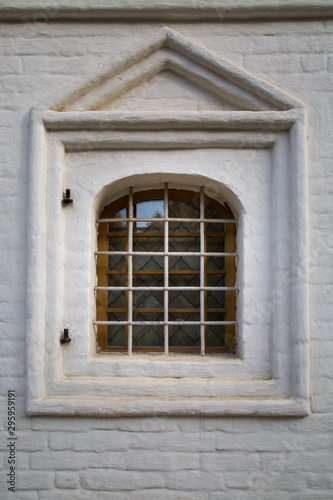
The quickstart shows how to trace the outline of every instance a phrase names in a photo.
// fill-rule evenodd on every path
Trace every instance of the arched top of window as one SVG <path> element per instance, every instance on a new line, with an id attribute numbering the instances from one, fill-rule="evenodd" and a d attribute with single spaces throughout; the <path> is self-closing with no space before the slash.
<path id="1" fill-rule="evenodd" d="M 205 195 L 202 187 L 199 193 L 187 190 L 169 189 L 166 184 L 164 189 L 134 192 L 131 187 L 128 194 L 106 206 L 98 219 L 98 239 L 97 266 L 98 284 L 96 288 L 97 306 L 97 342 L 99 351 L 119 351 L 178 352 L 187 353 L 234 352 L 236 341 L 236 221 L 230 208 Z"/>

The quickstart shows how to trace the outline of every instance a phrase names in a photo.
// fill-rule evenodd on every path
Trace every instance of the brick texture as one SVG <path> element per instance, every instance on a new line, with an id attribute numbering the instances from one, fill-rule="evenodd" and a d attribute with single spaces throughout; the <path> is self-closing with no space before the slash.
<path id="1" fill-rule="evenodd" d="M 1 251 L 0 256 L 1 390 L 2 422 L 0 498 L 14 498 L 7 488 L 8 459 L 6 414 L 8 389 L 16 390 L 17 470 L 15 498 L 28 500 L 60 499 L 167 500 L 175 498 L 185 500 L 252 499 L 327 500 L 333 497 L 332 425 L 333 421 L 333 337 L 332 333 L 333 229 L 332 207 L 333 179 L 332 105 L 333 101 L 333 21 L 223 24 L 178 24 L 172 27 L 249 72 L 283 89 L 306 103 L 308 111 L 308 142 L 310 245 L 311 383 L 312 414 L 304 419 L 232 418 L 132 418 L 116 419 L 27 417 L 25 413 L 25 338 L 26 230 L 28 112 L 43 96 L 76 82 L 103 62 L 108 63 L 120 52 L 160 27 L 159 23 L 117 24 L 82 24 L 33 22 L 3 25 L 0 31 L 0 135 Z"/>

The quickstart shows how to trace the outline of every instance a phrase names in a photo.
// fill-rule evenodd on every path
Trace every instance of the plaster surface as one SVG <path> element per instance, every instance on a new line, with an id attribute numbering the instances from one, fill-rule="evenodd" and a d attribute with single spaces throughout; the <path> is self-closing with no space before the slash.
<path id="1" fill-rule="evenodd" d="M 265 17 L 260 18 L 259 2 L 246 2 L 247 14 L 241 11 L 241 2 L 233 2 L 224 20 L 198 10 L 179 14 L 179 21 L 167 20 L 170 10 L 148 21 L 144 10 L 137 14 L 136 22 L 127 23 L 125 17 L 116 21 L 114 10 L 107 18 L 102 8 L 102 23 L 82 22 L 83 18 L 93 19 L 92 10 L 102 4 L 92 1 L 82 14 L 69 5 L 59 10 L 59 17 L 36 17 L 36 12 L 51 13 L 54 6 L 43 1 L 30 10 L 26 3 L 2 3 L 1 20 L 6 21 L 5 7 L 16 22 L 1 24 L 1 157 L 1 240 L 3 250 L 0 257 L 1 331 L 1 392 L 4 416 L 8 389 L 16 390 L 17 482 L 15 497 L 26 500 L 57 499 L 129 499 L 219 499 L 328 499 L 332 497 L 332 452 L 331 439 L 333 412 L 331 357 L 333 353 L 332 331 L 332 161 L 331 123 L 333 50 L 332 2 L 265 2 Z M 310 370 L 311 413 L 305 417 L 219 417 L 196 416 L 98 417 L 30 416 L 26 415 L 26 396 L 27 378 L 25 355 L 27 345 L 26 324 L 30 317 L 26 305 L 26 256 L 28 236 L 27 224 L 29 111 L 50 95 L 64 96 L 69 88 L 78 88 L 91 71 L 101 72 L 102 67 L 117 61 L 117 55 L 157 32 L 165 23 L 211 52 L 304 103 L 307 112 L 306 159 L 309 177 L 309 262 Z M 5 475 L 8 471 L 6 440 L 7 430 L 3 419 L 1 498 L 13 498 L 7 488 Z M 240 118 L 204 118 L 211 127 L 221 126 L 224 131 Z M 91 115 L 80 123 L 81 131 L 109 121 Z M 76 137 L 76 144 L 66 156 L 78 157 L 87 146 Z M 134 109 L 130 126 L 120 112 L 114 122 L 130 130 L 137 117 Z M 151 120 L 137 126 L 136 133 L 148 125 L 156 131 L 158 120 Z M 123 140 L 122 131 L 117 138 L 104 138 L 109 148 Z M 47 129 L 61 128 L 53 116 L 48 115 Z M 186 123 L 192 123 L 191 130 L 200 128 L 188 113 Z M 67 120 L 67 130 L 77 130 L 72 117 Z M 136 146 L 142 154 L 143 137 L 136 136 Z M 222 140 L 220 134 L 210 138 L 211 146 Z M 290 277 L 284 273 L 280 278 L 290 288 Z M 199 138 L 186 138 L 192 149 Z M 44 188 L 33 194 L 38 202 Z M 288 119 L 279 121 L 282 131 Z M 285 239 L 283 226 L 278 241 Z M 262 119 L 261 133 L 268 122 Z M 56 22 L 67 17 L 73 22 Z M 276 120 L 274 130 L 264 131 L 278 133 Z M 250 139 L 243 136 L 242 145 Z M 38 344 L 44 356 L 44 345 Z M 46 344 L 47 352 L 54 347 Z M 128 15 L 133 20 L 133 10 Z M 91 157 L 95 154 L 88 148 Z"/>

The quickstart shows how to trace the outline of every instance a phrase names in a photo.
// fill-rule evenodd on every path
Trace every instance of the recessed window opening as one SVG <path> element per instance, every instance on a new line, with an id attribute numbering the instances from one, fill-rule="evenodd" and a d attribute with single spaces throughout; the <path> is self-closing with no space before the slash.
<path id="1" fill-rule="evenodd" d="M 96 257 L 98 283 L 95 288 L 97 309 L 97 319 L 94 323 L 97 330 L 98 352 L 163 352 L 166 356 L 169 352 L 192 353 L 235 353 L 236 337 L 236 231 L 237 221 L 228 205 L 220 203 L 205 195 L 203 186 L 198 192 L 170 188 L 165 184 L 163 189 L 135 192 L 130 187 L 128 194 L 105 207 L 97 221 L 98 229 L 98 249 Z"/>

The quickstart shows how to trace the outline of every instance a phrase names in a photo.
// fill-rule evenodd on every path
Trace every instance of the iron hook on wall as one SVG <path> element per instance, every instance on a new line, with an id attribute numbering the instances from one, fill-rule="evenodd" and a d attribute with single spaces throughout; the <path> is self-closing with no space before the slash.
<path id="1" fill-rule="evenodd" d="M 64 337 L 60 338 L 60 341 L 62 344 L 71 342 L 72 339 L 69 336 L 69 331 L 66 327 L 66 329 L 64 329 L 63 336 Z"/>
<path id="2" fill-rule="evenodd" d="M 70 189 L 66 189 L 65 193 L 63 195 L 62 204 L 65 206 L 70 204 L 73 203 L 73 199 L 70 196 Z"/>

